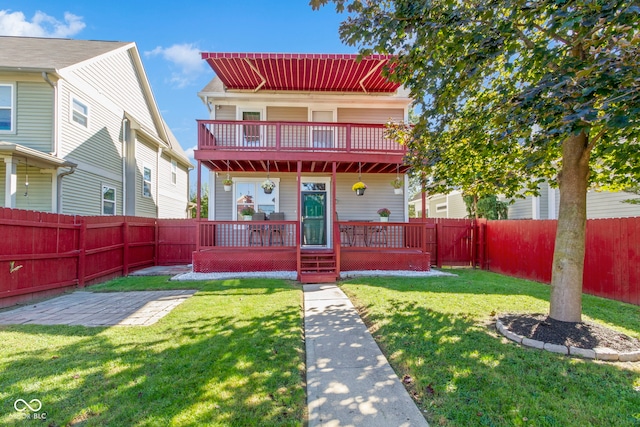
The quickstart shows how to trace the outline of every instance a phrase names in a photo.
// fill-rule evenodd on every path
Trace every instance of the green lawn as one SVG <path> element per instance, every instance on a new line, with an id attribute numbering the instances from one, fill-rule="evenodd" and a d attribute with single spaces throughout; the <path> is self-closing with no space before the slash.
<path id="1" fill-rule="evenodd" d="M 548 313 L 549 286 L 474 270 L 453 270 L 460 277 L 408 278 L 358 278 L 341 283 L 341 287 L 351 298 L 399 376 L 409 375 L 414 382 L 409 386 L 432 426 L 640 426 L 640 364 L 621 364 L 587 361 L 522 347 L 497 335 L 491 313 L 520 312 Z M 584 296 L 584 319 L 600 322 L 640 339 L 640 307 L 589 296 Z"/>
<path id="2" fill-rule="evenodd" d="M 236 280 L 197 282 L 168 282 L 166 277 L 158 278 L 124 278 L 89 288 L 98 291 L 185 288 L 200 289 L 197 293 L 153 326 L 96 328 L 61 326 L 0 326 L 0 399 L 3 408 L 0 412 L 0 425 L 95 426 L 302 426 L 306 409 L 304 385 L 304 353 L 300 288 L 279 280 Z M 19 398 L 26 400 L 39 399 L 47 416 L 46 423 L 23 419 L 12 407 Z"/>

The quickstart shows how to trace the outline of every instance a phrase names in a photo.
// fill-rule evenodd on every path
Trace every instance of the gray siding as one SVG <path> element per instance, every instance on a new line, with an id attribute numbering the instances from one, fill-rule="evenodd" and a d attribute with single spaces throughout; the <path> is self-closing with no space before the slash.
<path id="1" fill-rule="evenodd" d="M 5 187 L 6 179 L 5 181 L 6 171 L 6 165 L 4 161 L 0 161 L 0 207 L 6 207 L 4 203 L 5 201 Z"/>
<path id="2" fill-rule="evenodd" d="M 78 169 L 76 172 L 63 178 L 62 185 L 62 213 L 74 215 L 102 215 L 102 185 L 107 185 L 116 189 L 116 211 L 118 215 L 122 215 L 122 182 L 115 180 L 106 178 L 96 174 L 84 170 Z"/>
<path id="3" fill-rule="evenodd" d="M 158 218 L 185 218 L 187 214 L 188 195 L 187 191 L 188 187 L 188 172 L 186 168 L 178 162 L 177 167 L 177 180 L 176 184 L 172 184 L 171 158 L 163 153 L 160 159 L 158 186 L 159 199 L 158 208 Z"/>
<path id="4" fill-rule="evenodd" d="M 540 212 L 539 219 L 549 219 L 549 186 L 546 184 L 542 184 L 540 187 L 540 195 L 539 200 Z"/>
<path id="5" fill-rule="evenodd" d="M 587 195 L 587 218 L 606 218 L 627 217 L 640 216 L 640 205 L 635 204 L 623 203 L 623 200 L 640 197 L 631 193 L 621 192 L 614 193 L 612 192 L 604 192 L 590 191 Z"/>
<path id="6" fill-rule="evenodd" d="M 41 173 L 39 168 L 28 167 L 28 173 L 29 187 L 27 193 L 25 184 L 26 180 L 27 168 L 25 164 L 18 164 L 17 169 L 17 179 L 16 208 L 21 209 L 40 211 L 47 212 L 52 212 L 52 196 L 51 192 L 52 186 L 52 174 L 48 173 Z M 3 160 L 0 164 L 1 183 L 0 188 L 0 206 L 5 207 L 4 203 L 5 191 L 5 176 L 6 166 Z"/>
<path id="7" fill-rule="evenodd" d="M 157 217 L 158 213 L 157 206 L 158 164 L 157 166 L 157 152 L 155 147 L 150 143 L 138 138 L 136 141 L 136 161 L 137 165 L 136 180 L 136 208 L 135 212 L 136 216 L 149 217 Z M 150 167 L 152 176 L 151 189 L 151 197 L 143 197 L 143 175 L 145 166 Z"/>
<path id="8" fill-rule="evenodd" d="M 53 125 L 54 103 L 54 94 L 53 89 L 45 82 L 40 83 L 36 82 L 18 82 L 16 86 L 17 95 L 16 124 L 17 134 L 2 134 L 0 138 L 4 141 L 16 143 L 47 153 L 53 151 Z"/>
<path id="9" fill-rule="evenodd" d="M 116 104 L 122 107 L 144 126 L 151 130 L 156 128 L 149 107 L 151 100 L 146 99 L 140 83 L 143 77 L 137 74 L 129 51 L 124 50 L 115 54 L 111 54 L 103 57 L 98 60 L 77 69 L 71 73 L 94 86 L 99 82 L 99 89 L 102 95 L 106 97 Z"/>
<path id="10" fill-rule="evenodd" d="M 382 108 L 373 108 L 369 109 L 361 108 L 338 108 L 337 113 L 337 121 L 343 123 L 376 123 L 383 124 L 387 122 L 391 119 L 395 121 L 400 121 L 404 119 L 404 109 Z"/>
<path id="11" fill-rule="evenodd" d="M 528 197 L 524 199 L 516 199 L 514 203 L 509 206 L 508 213 L 508 219 L 532 219 L 532 204 L 531 197 Z"/>

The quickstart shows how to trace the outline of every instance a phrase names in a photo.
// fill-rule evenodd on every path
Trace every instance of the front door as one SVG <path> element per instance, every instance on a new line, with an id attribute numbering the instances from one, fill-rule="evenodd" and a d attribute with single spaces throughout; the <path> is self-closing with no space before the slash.
<path id="1" fill-rule="evenodd" d="M 301 235 L 302 241 L 302 246 L 327 247 L 327 193 L 324 191 L 301 191 L 302 231 Z"/>

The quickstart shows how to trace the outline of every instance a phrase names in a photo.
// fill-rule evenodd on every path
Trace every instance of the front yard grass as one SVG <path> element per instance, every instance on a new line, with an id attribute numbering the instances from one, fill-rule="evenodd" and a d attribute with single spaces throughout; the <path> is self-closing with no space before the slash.
<path id="1" fill-rule="evenodd" d="M 640 426 L 640 363 L 607 363 L 582 360 L 522 347 L 499 336 L 495 330 L 493 312 L 531 312 L 548 313 L 549 286 L 481 271 L 453 270 L 459 277 L 407 278 L 357 278 L 340 284 L 356 306 L 400 378 L 406 375 L 409 389 L 432 426 Z M 640 338 L 640 307 L 585 295 L 583 320 L 597 321 L 634 337 Z"/>
<path id="2" fill-rule="evenodd" d="M 304 355 L 302 333 L 301 290 L 283 280 L 237 280 L 194 282 L 168 282 L 166 277 L 119 279 L 87 289 L 97 291 L 191 288 L 200 290 L 153 326 L 145 327 L 116 327 L 42 326 L 30 325 L 0 326 L 0 377 L 0 425 L 36 425 L 14 409 L 15 399 L 40 399 L 47 420 L 37 425 L 59 426 L 302 426 L 306 409 L 304 385 Z"/>

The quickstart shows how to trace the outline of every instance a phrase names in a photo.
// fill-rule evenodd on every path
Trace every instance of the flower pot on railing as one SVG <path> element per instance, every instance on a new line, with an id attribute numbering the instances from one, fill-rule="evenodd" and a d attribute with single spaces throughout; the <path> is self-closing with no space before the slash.
<path id="1" fill-rule="evenodd" d="M 380 218 L 380 222 L 387 222 L 389 221 L 389 217 L 381 216 Z"/>

